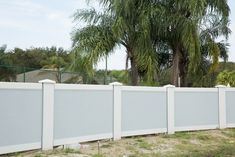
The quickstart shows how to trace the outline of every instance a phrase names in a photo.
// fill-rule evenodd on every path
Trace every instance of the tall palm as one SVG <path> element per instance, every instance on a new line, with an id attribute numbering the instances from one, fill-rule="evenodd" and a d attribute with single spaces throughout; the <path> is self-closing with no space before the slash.
<path id="1" fill-rule="evenodd" d="M 216 15 L 211 14 L 206 17 L 207 18 L 207 22 L 201 25 L 200 28 L 200 45 L 201 59 L 200 64 L 194 74 L 191 74 L 194 81 L 194 85 L 205 86 L 213 86 L 215 85 L 217 68 L 219 64 L 219 58 L 223 59 L 225 63 L 226 62 L 228 58 L 228 46 L 229 46 L 226 42 L 222 41 L 217 42 L 219 41 L 215 40 L 220 36 L 226 35 L 224 36 L 226 37 L 231 32 L 227 25 L 224 25 L 222 20 L 221 22 L 221 17 L 216 16 Z M 203 81 L 205 78 L 207 82 Z"/>
<path id="2" fill-rule="evenodd" d="M 157 17 L 161 20 L 161 24 L 157 23 L 156 27 L 162 30 L 157 32 L 156 36 L 164 40 L 171 48 L 173 55 L 172 63 L 173 65 L 172 83 L 175 85 L 178 85 L 178 78 L 180 77 L 184 86 L 186 83 L 186 76 L 189 70 L 195 72 L 199 65 L 201 61 L 200 42 L 200 38 L 199 34 L 201 25 L 208 22 L 212 18 L 208 15 L 212 14 L 221 18 L 221 22 L 224 26 L 228 26 L 229 8 L 227 4 L 227 0 L 189 0 L 185 1 L 179 0 L 161 0 L 156 3 L 163 8 Z M 225 30 L 221 29 L 219 34 L 227 36 L 229 32 Z M 213 54 L 214 49 L 210 49 L 210 54 Z"/>
<path id="3" fill-rule="evenodd" d="M 127 61 L 130 60 L 131 66 L 131 79 L 132 85 L 138 85 L 138 69 L 144 66 L 147 70 L 149 77 L 153 76 L 156 69 L 156 62 L 155 57 L 152 57 L 154 50 L 151 44 L 150 40 L 146 34 L 149 34 L 149 29 L 146 29 L 145 26 L 149 21 L 142 13 L 144 5 L 139 0 L 117 1 L 109 0 L 107 1 L 101 1 L 105 8 L 105 11 L 102 13 L 97 13 L 94 9 L 88 10 L 78 11 L 75 15 L 75 20 L 83 20 L 89 24 L 88 26 L 78 30 L 74 32 L 73 40 L 74 42 L 74 48 L 82 49 L 86 51 L 90 62 L 97 63 L 99 59 L 106 56 L 113 52 L 114 47 L 120 45 L 126 47 Z M 140 62 L 144 60 L 146 62 Z"/>

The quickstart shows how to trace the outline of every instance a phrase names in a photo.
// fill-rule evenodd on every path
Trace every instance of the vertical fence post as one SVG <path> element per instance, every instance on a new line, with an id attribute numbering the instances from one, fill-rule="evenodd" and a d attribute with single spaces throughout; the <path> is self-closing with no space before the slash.
<path id="1" fill-rule="evenodd" d="M 113 139 L 116 140 L 121 139 L 121 92 L 122 84 L 117 82 L 113 82 L 113 83 L 108 84 L 113 86 L 113 117 L 114 115 L 113 120 Z"/>
<path id="2" fill-rule="evenodd" d="M 175 130 L 174 129 L 174 111 L 175 113 L 174 108 L 174 90 L 175 86 L 171 85 L 167 85 L 163 87 L 167 88 L 166 89 L 167 95 L 167 133 L 170 134 L 174 134 Z"/>
<path id="3" fill-rule="evenodd" d="M 41 83 L 42 83 L 43 97 L 43 106 L 42 113 L 43 111 L 42 118 L 42 150 L 46 150 L 53 149 L 53 139 L 54 119 L 54 91 L 55 81 L 50 80 L 46 79 L 47 80 L 42 80 L 38 82 Z"/>
<path id="4" fill-rule="evenodd" d="M 218 97 L 219 103 L 219 128 L 222 129 L 226 128 L 226 95 L 225 90 L 226 92 L 226 86 L 222 85 L 217 85 L 216 88 L 218 88 L 218 95 L 219 99 Z"/>

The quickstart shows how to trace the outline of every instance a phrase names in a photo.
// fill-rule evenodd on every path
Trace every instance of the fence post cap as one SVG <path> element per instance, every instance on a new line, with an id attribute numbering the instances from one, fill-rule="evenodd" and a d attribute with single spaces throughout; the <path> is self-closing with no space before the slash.
<path id="1" fill-rule="evenodd" d="M 51 84 L 55 84 L 56 82 L 52 80 L 48 79 L 43 79 L 45 80 L 40 80 L 39 83 Z"/>
<path id="2" fill-rule="evenodd" d="M 226 86 L 224 85 L 217 85 L 214 87 L 219 88 L 226 88 Z"/>
<path id="3" fill-rule="evenodd" d="M 175 86 L 170 84 L 168 84 L 162 87 L 166 88 L 174 88 Z"/>
<path id="4" fill-rule="evenodd" d="M 111 82 L 113 83 L 109 83 L 109 85 L 118 86 L 122 86 L 123 84 L 119 82 Z"/>

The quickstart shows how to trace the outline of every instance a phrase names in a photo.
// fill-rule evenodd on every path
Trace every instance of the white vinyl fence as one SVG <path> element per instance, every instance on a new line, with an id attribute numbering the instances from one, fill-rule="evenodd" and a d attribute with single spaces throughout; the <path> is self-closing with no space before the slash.
<path id="1" fill-rule="evenodd" d="M 150 134 L 165 133 L 173 134 L 176 131 L 183 131 L 198 130 L 222 128 L 235 127 L 235 88 L 228 88 L 220 86 L 217 88 L 174 88 L 173 86 L 159 87 L 138 87 L 122 86 L 121 84 L 101 85 L 55 84 L 55 81 L 45 80 L 38 83 L 0 83 L 0 154 L 4 154 L 13 152 L 37 149 L 53 149 L 54 146 L 64 145 L 96 140 L 112 138 L 116 140 L 123 137 Z"/>

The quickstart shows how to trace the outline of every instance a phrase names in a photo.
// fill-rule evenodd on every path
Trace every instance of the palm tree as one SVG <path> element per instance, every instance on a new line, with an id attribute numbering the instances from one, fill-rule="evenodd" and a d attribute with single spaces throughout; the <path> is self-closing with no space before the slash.
<path id="1" fill-rule="evenodd" d="M 78 11 L 75 15 L 75 20 L 83 20 L 89 24 L 89 25 L 81 29 L 76 30 L 73 34 L 74 49 L 82 49 L 87 52 L 87 57 L 89 61 L 96 64 L 99 60 L 101 58 L 111 54 L 114 47 L 122 45 L 126 48 L 127 60 L 127 64 L 130 59 L 131 67 L 131 79 L 132 85 L 138 85 L 138 69 L 144 66 L 147 71 L 149 78 L 153 75 L 156 70 L 155 66 L 157 61 L 153 55 L 154 50 L 151 44 L 150 40 L 146 34 L 149 34 L 149 29 L 145 28 L 145 23 L 150 22 L 146 18 L 142 13 L 144 6 L 141 1 L 137 0 L 125 1 L 116 1 L 111 0 L 107 1 L 101 1 L 105 8 L 104 13 L 97 13 L 94 9 L 88 10 Z M 144 60 L 146 62 L 140 62 Z"/>
<path id="2" fill-rule="evenodd" d="M 218 67 L 219 63 L 219 58 L 223 59 L 225 63 L 228 59 L 228 47 L 229 45 L 225 42 L 223 40 L 218 42 L 217 38 L 221 36 L 225 36 L 227 39 L 229 33 L 231 32 L 227 25 L 223 23 L 223 22 L 220 17 L 217 16 L 213 14 L 211 14 L 206 17 L 207 18 L 207 22 L 201 25 L 200 28 L 200 45 L 201 59 L 200 64 L 197 69 L 196 72 L 195 71 L 193 75 L 195 82 L 193 83 L 202 86 L 204 81 L 203 80 L 204 78 L 208 82 L 206 86 L 213 86 L 215 85 L 216 75 L 216 71 Z"/>
<path id="3" fill-rule="evenodd" d="M 220 28 L 216 28 L 219 34 L 211 36 L 211 41 L 215 41 L 218 36 L 223 35 L 228 36 L 229 32 L 227 28 L 228 24 L 229 8 L 227 4 L 227 0 L 189 0 L 185 1 L 179 0 L 163 0 L 155 2 L 150 1 L 150 3 L 158 3 L 157 6 L 161 8 L 159 12 L 159 8 L 156 14 L 156 18 L 160 19 L 160 23 L 156 23 L 155 26 L 159 31 L 156 32 L 156 37 L 168 43 L 171 48 L 173 56 L 172 59 L 172 84 L 178 86 L 178 79 L 181 78 L 183 85 L 186 85 L 186 76 L 189 71 L 195 72 L 200 64 L 201 63 L 200 40 L 200 35 L 199 35 L 202 30 L 202 25 L 209 23 L 213 16 L 219 17 L 221 24 Z M 210 49 L 210 55 L 214 57 L 215 63 L 219 55 L 219 49 L 213 44 L 215 49 Z M 207 43 L 210 41 L 206 40 L 205 42 Z"/>
<path id="4" fill-rule="evenodd" d="M 74 49 L 70 54 L 71 62 L 72 60 L 71 64 L 66 67 L 67 70 L 72 71 L 79 73 L 80 76 L 81 74 L 82 79 L 82 83 L 86 83 L 84 84 L 90 83 L 94 80 L 92 79 L 94 75 L 93 65 L 92 62 L 89 62 L 88 58 L 87 58 L 83 55 L 83 51 L 77 48 L 78 49 Z"/>
<path id="5" fill-rule="evenodd" d="M 57 82 L 61 83 L 62 79 L 61 81 L 61 73 L 63 69 L 66 64 L 66 63 L 62 57 L 58 56 L 58 54 L 56 54 L 56 56 L 49 57 L 47 60 L 43 61 L 42 62 L 41 64 L 43 65 L 42 69 L 45 69 L 43 71 L 38 74 L 40 74 L 47 72 L 45 73 L 49 72 L 47 70 L 53 71 L 55 72 L 56 80 Z"/>

